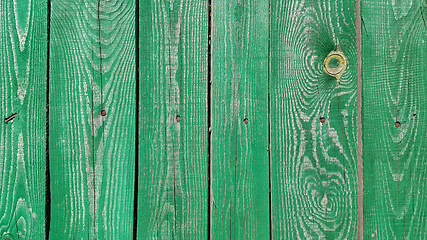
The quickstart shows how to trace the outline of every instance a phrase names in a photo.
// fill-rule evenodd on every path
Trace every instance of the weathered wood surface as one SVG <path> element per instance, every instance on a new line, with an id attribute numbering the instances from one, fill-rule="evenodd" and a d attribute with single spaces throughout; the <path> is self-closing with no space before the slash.
<path id="1" fill-rule="evenodd" d="M 270 35 L 271 75 L 270 79 L 271 117 L 271 132 L 272 238 L 279 239 L 357 239 L 357 155 L 356 96 L 357 72 L 355 14 L 355 2 L 346 0 L 306 1 L 271 1 L 271 30 Z M 339 80 L 326 74 L 323 68 L 323 63 L 328 53 L 337 49 L 338 41 L 349 62 L 346 70 Z"/>
<path id="2" fill-rule="evenodd" d="M 138 222 L 138 239 L 207 239 L 208 221 L 207 149 L 208 117 L 207 81 L 208 77 L 208 2 L 203 0 L 187 1 L 139 0 L 139 7 L 139 54 L 139 83 L 140 87 L 139 136 Z"/>
<path id="3" fill-rule="evenodd" d="M 269 145 L 268 116 L 268 49 L 269 13 L 269 2 L 264 0 L 235 1 L 213 0 L 212 5 L 212 144 L 212 226 L 212 239 L 269 239 L 269 156 L 268 149 Z"/>
<path id="4" fill-rule="evenodd" d="M 43 1 L 16 0 L 0 2 L 0 112 L 3 119 L 14 116 L 0 124 L 0 239 L 44 239 L 47 230 L 51 239 L 155 239 L 426 239 L 427 197 L 425 192 L 427 127 L 422 121 L 425 117 L 427 80 L 427 4 L 421 1 L 383 1 L 361 0 L 362 55 L 357 63 L 356 43 L 356 3 L 348 0 L 276 1 L 255 0 L 237 1 L 211 0 L 179 1 L 152 0 L 112 1 L 97 0 Z M 364 231 L 357 235 L 358 217 L 357 128 L 364 144 L 359 159 L 363 160 L 364 204 L 361 213 Z M 329 53 L 340 49 L 349 61 L 346 70 L 338 80 L 326 73 L 323 64 Z M 357 64 L 362 66 L 362 96 L 358 96 L 356 89 Z M 358 99 L 362 104 L 361 125 L 356 123 Z M 46 181 L 46 159 L 50 164 L 50 184 Z M 48 185 L 52 194 L 44 194 Z"/>
<path id="5" fill-rule="evenodd" d="M 362 110 L 364 177 L 364 239 L 426 239 L 427 217 L 427 195 L 425 182 L 427 178 L 427 148 L 427 127 L 425 123 L 427 104 L 427 37 L 426 32 L 427 6 L 424 1 L 379 1 L 363 0 L 361 9 L 362 21 L 362 51 L 363 83 Z"/>
<path id="6" fill-rule="evenodd" d="M 24 1 L 1 1 L 0 6 L 0 105 L 0 114 L 2 118 L 0 125 L 0 203 L 0 235 L 2 239 L 43 239 L 45 234 L 44 222 L 45 214 L 45 174 L 46 154 L 45 150 L 46 144 L 46 102 L 47 24 L 47 5 L 45 1 Z M 2 120 L 16 113 L 15 118 L 7 123 Z"/>
<path id="7" fill-rule="evenodd" d="M 133 226 L 135 130 L 135 7 L 134 1 L 98 1 L 94 0 L 80 1 L 65 1 L 53 0 L 51 4 L 50 74 L 49 117 L 49 143 L 51 186 L 51 214 L 50 239 L 131 239 Z M 102 116 L 102 110 L 107 114 Z"/>

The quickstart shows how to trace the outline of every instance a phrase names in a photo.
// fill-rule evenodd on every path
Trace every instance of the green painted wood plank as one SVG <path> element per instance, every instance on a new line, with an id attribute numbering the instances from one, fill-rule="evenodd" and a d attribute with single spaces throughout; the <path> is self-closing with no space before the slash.
<path id="1" fill-rule="evenodd" d="M 207 205 L 208 201 L 207 170 L 207 127 L 208 31 L 208 2 L 204 0 L 184 1 L 164 1 L 140 0 L 139 5 L 140 26 L 139 33 L 140 60 L 139 65 L 140 70 L 139 153 L 138 212 L 138 239 L 207 239 Z"/>
<path id="2" fill-rule="evenodd" d="M 427 195 L 426 191 L 427 167 L 427 151 L 426 147 L 427 126 L 424 122 L 427 106 L 427 41 L 426 28 L 427 8 L 425 2 L 417 1 L 380 1 L 362 0 L 361 5 L 362 27 L 362 66 L 363 70 L 362 107 L 364 180 L 364 239 L 426 239 Z M 400 126 L 396 127 L 396 122 L 400 122 Z"/>
<path id="3" fill-rule="evenodd" d="M 91 0 L 79 1 L 75 0 L 67 1 L 52 0 L 51 19 L 50 63 L 50 88 L 49 141 L 51 181 L 51 239 L 132 239 L 134 188 L 135 132 L 135 1 L 101 1 Z M 101 114 L 103 109 L 107 115 Z"/>
<path id="4" fill-rule="evenodd" d="M 356 53 L 355 2 L 345 0 L 309 1 L 284 0 L 271 2 L 271 76 L 270 80 L 271 104 L 271 139 L 272 233 L 274 239 L 357 239 L 357 196 L 357 127 L 356 123 L 357 111 L 357 58 Z M 349 63 L 339 81 L 325 73 L 323 68 L 324 60 L 331 51 L 337 50 L 338 41 Z"/>
<path id="5" fill-rule="evenodd" d="M 1 214 L 0 225 L 0 239 L 44 239 L 45 231 L 44 223 L 45 209 L 46 124 L 46 98 L 47 28 L 47 1 L 24 1 L 1 1 L 0 6 L 0 64 L 0 114 L 2 118 L 0 125 L 0 210 Z M 2 120 L 16 113 L 15 118 L 7 123 Z"/>
<path id="6" fill-rule="evenodd" d="M 214 0 L 212 6 L 212 154 L 212 239 L 269 239 L 269 158 L 268 77 L 269 73 L 268 56 L 269 0 L 232 1 Z"/>

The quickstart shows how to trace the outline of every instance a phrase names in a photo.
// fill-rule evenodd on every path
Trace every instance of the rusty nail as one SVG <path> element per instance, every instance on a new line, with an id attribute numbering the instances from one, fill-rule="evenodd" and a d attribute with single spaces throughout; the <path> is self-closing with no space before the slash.
<path id="1" fill-rule="evenodd" d="M 242 121 L 247 125 L 248 123 L 248 119 L 246 118 Z"/>
<path id="2" fill-rule="evenodd" d="M 320 120 L 321 123 L 323 123 L 327 120 L 323 117 L 321 117 Z"/>
<path id="3" fill-rule="evenodd" d="M 101 112 L 102 117 L 103 116 L 106 116 L 107 112 L 106 114 L 106 110 L 103 109 Z"/>
<path id="4" fill-rule="evenodd" d="M 178 122 L 180 122 L 181 118 L 180 115 L 177 115 L 176 120 Z"/>

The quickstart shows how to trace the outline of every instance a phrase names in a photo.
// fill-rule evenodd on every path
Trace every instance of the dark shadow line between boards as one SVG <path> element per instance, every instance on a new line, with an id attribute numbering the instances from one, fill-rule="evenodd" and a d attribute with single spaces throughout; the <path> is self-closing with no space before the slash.
<path id="1" fill-rule="evenodd" d="M 211 115 L 212 107 L 212 54 L 212 19 L 212 0 L 208 0 L 208 41 L 207 62 L 208 66 L 207 87 L 207 144 L 207 238 L 208 240 L 212 239 L 211 233 L 212 227 L 212 200 L 211 202 L 212 194 L 212 183 L 211 179 L 212 171 L 212 153 L 211 155 L 212 147 L 212 113 Z"/>
<path id="2" fill-rule="evenodd" d="M 139 177 L 139 105 L 140 100 L 139 95 L 140 94 L 139 89 L 139 31 L 139 0 L 135 0 L 135 167 L 134 172 L 135 170 L 134 183 L 134 194 L 133 217 L 133 240 L 137 240 L 138 224 L 138 189 L 139 187 L 138 183 Z"/>
<path id="3" fill-rule="evenodd" d="M 49 86 L 50 74 L 49 70 L 50 66 L 50 33 L 51 11 L 51 0 L 47 0 L 47 48 L 46 71 L 46 133 L 45 138 L 46 158 L 45 173 L 46 177 L 45 182 L 46 180 L 45 187 L 46 187 L 45 192 L 45 239 L 47 240 L 49 239 L 49 235 L 51 219 L 51 198 L 50 169 L 49 146 L 49 98 L 50 90 L 49 92 L 50 84 Z"/>
<path id="4" fill-rule="evenodd" d="M 269 180 L 269 214 L 269 230 L 270 238 L 268 239 L 272 240 L 273 238 L 272 233 L 273 235 L 273 226 L 272 217 L 273 219 L 272 210 L 272 187 L 271 160 L 271 96 L 270 92 L 271 72 L 271 1 L 269 1 L 268 18 L 268 73 L 268 148 Z"/>

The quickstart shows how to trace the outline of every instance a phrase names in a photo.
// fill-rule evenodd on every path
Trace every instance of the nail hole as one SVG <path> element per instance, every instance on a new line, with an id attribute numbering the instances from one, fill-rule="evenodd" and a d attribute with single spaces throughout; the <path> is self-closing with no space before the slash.
<path id="1" fill-rule="evenodd" d="M 417 115 L 414 113 L 413 116 L 414 117 Z"/>
<path id="2" fill-rule="evenodd" d="M 321 117 L 320 120 L 321 123 L 323 123 L 327 120 L 323 117 Z"/>
<path id="3" fill-rule="evenodd" d="M 180 115 L 177 115 L 176 120 L 178 122 L 180 122 L 181 118 Z"/>
<path id="4" fill-rule="evenodd" d="M 101 113 L 102 116 L 106 116 L 107 112 L 106 114 L 106 110 L 102 110 Z"/>
<path id="5" fill-rule="evenodd" d="M 399 123 L 401 122 L 396 121 L 395 123 L 395 127 L 399 128 L 401 124 Z"/>
<path id="6" fill-rule="evenodd" d="M 246 118 L 242 121 L 247 125 L 248 123 L 248 119 Z"/>

